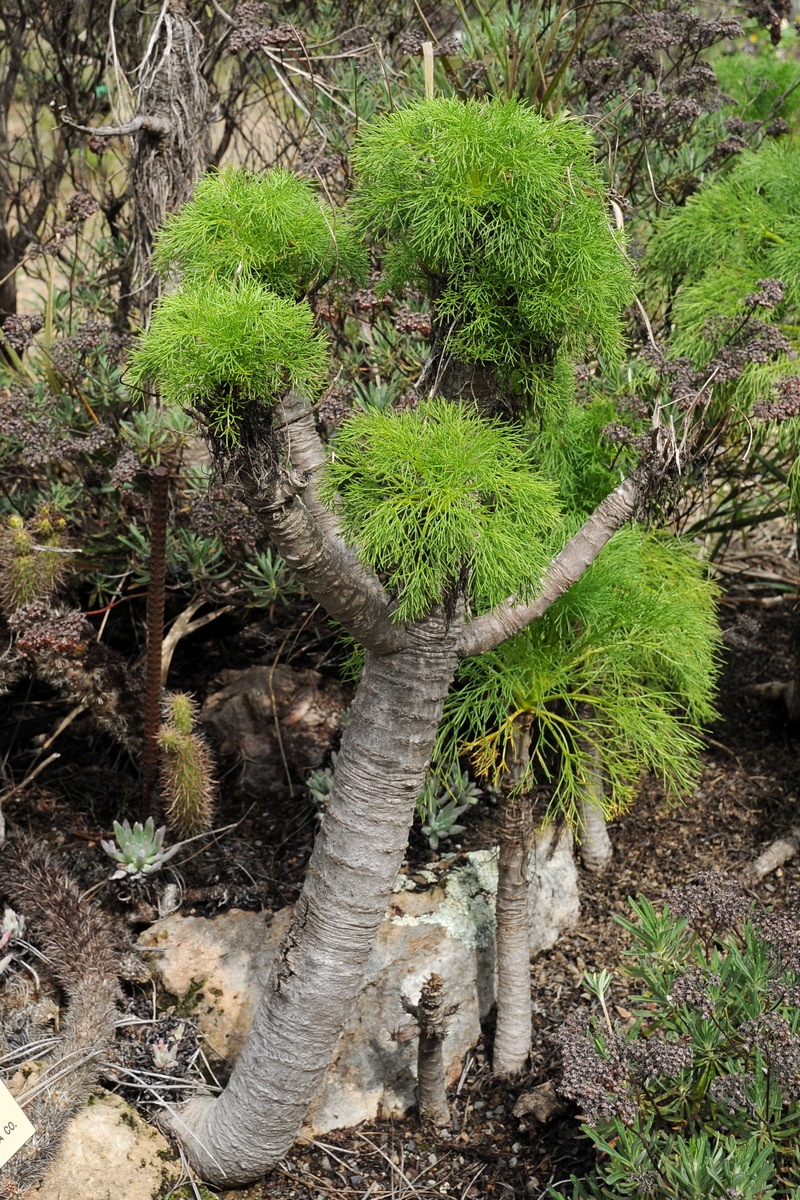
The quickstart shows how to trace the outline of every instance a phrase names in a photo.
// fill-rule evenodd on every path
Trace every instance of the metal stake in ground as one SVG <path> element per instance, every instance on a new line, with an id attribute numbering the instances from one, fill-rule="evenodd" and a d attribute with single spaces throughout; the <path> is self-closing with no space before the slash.
<path id="1" fill-rule="evenodd" d="M 150 579 L 148 588 L 147 617 L 146 685 L 141 780 L 141 818 L 143 823 L 151 813 L 152 801 L 158 770 L 158 735 L 161 717 L 161 699 L 162 693 L 161 662 L 164 622 L 165 594 L 166 543 L 168 510 L 169 474 L 167 467 L 159 466 L 152 470 Z"/>

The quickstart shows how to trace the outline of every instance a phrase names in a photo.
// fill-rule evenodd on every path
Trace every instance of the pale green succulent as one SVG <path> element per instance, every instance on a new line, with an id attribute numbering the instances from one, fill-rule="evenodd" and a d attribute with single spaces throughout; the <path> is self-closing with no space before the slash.
<path id="1" fill-rule="evenodd" d="M 305 782 L 313 801 L 321 810 L 327 807 L 333 787 L 333 779 L 337 756 L 335 751 L 331 755 L 331 766 L 313 770 Z"/>
<path id="2" fill-rule="evenodd" d="M 470 780 L 467 772 L 462 772 L 457 764 L 453 764 L 446 779 L 442 781 L 435 773 L 431 772 L 417 801 L 417 811 L 422 823 L 422 830 L 432 850 L 437 850 L 440 841 L 463 832 L 465 827 L 456 822 L 472 805 L 477 803 L 483 792 Z"/>
<path id="3" fill-rule="evenodd" d="M 149 817 L 143 827 L 140 822 L 135 822 L 132 828 L 127 820 L 121 823 L 115 821 L 113 827 L 116 840 L 101 840 L 102 849 L 119 865 L 111 878 L 118 879 L 153 874 L 162 868 L 180 848 L 179 844 L 164 851 L 163 844 L 166 829 L 165 825 L 155 830 L 153 818 Z"/>

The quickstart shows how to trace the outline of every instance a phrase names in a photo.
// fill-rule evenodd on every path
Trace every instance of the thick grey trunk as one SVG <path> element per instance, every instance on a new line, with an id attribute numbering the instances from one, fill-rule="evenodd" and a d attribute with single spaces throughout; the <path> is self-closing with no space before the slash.
<path id="1" fill-rule="evenodd" d="M 442 707 L 456 667 L 456 633 L 438 613 L 408 630 L 409 647 L 386 657 L 367 652 L 364 670 L 339 753 L 331 801 L 315 845 L 304 886 L 290 926 L 276 956 L 253 1026 L 225 1091 L 217 1099 L 201 1098 L 165 1118 L 164 1124 L 179 1137 L 193 1167 L 203 1179 L 218 1185 L 244 1184 L 259 1177 L 287 1152 L 326 1070 L 343 1025 L 362 986 L 364 968 L 380 927 L 404 852 L 418 794 L 422 786 Z"/>
<path id="2" fill-rule="evenodd" d="M 405 628 L 390 619 L 389 600 L 378 580 L 367 572 L 327 522 L 321 523 L 312 477 L 317 459 L 310 417 L 299 398 L 287 396 L 280 408 L 277 430 L 290 464 L 284 465 L 274 460 L 277 438 L 270 444 L 271 434 L 257 428 L 250 441 L 239 449 L 231 462 L 241 497 L 262 525 L 271 543 L 331 618 L 337 621 L 366 648 L 388 654 L 408 644 Z M 251 416 L 254 422 L 265 419 L 256 405 Z"/>
<path id="3" fill-rule="evenodd" d="M 583 739 L 580 745 L 590 764 L 586 791 L 578 803 L 578 834 L 581 862 L 586 869 L 594 873 L 602 873 L 607 869 L 613 856 L 613 849 L 609 836 L 603 808 L 604 798 L 602 760 L 598 746 Z"/>
<path id="4" fill-rule="evenodd" d="M 497 1017 L 492 1064 L 495 1076 L 511 1076 L 523 1070 L 529 1057 L 532 1033 L 532 1014 L 530 972 L 530 942 L 528 900 L 530 877 L 530 844 L 531 824 L 530 797 L 522 796 L 512 802 L 506 801 L 501 815 L 498 888 L 496 910 L 497 968 Z"/>

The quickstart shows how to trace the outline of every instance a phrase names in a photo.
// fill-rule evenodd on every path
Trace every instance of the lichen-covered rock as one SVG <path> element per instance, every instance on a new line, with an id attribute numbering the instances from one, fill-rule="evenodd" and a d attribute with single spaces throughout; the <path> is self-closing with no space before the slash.
<path id="1" fill-rule="evenodd" d="M 495 993 L 494 903 L 497 885 L 497 850 L 468 853 L 443 876 L 441 883 L 427 891 L 396 890 L 364 974 L 364 986 L 339 1041 L 332 1064 L 307 1115 L 304 1134 L 312 1136 L 379 1116 L 401 1116 L 415 1103 L 416 1047 L 402 1003 L 403 995 L 416 1004 L 423 981 L 434 971 L 444 979 L 447 1007 L 456 1005 L 442 1049 L 448 1082 L 458 1079 L 466 1052 L 478 1042 L 481 1020 L 493 1005 Z M 252 1019 L 274 953 L 291 915 L 286 908 L 268 922 L 262 915 L 235 911 L 210 919 L 172 915 L 154 924 L 138 941 L 162 985 L 194 1018 L 212 1050 L 230 1062 L 236 1056 Z M 530 897 L 532 954 L 553 946 L 561 930 L 574 922 L 578 913 L 577 878 L 569 837 L 547 829 L 537 838 Z"/>

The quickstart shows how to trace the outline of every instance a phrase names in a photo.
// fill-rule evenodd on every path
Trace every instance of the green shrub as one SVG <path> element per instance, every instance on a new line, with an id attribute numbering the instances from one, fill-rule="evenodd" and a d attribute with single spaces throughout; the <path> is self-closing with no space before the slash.
<path id="1" fill-rule="evenodd" d="M 196 408 L 207 418 L 212 435 L 229 445 L 237 441 L 243 408 L 255 400 L 269 404 L 290 385 L 311 396 L 319 393 L 326 372 L 327 358 L 324 336 L 314 331 L 314 317 L 308 305 L 283 298 L 249 277 L 243 277 L 230 284 L 190 280 L 178 291 L 163 298 L 155 310 L 149 330 L 141 337 L 130 357 L 129 377 L 131 384 L 155 383 L 166 402 Z"/>
<path id="2" fill-rule="evenodd" d="M 530 764 L 520 784 L 528 788 L 534 783 L 552 789 L 548 814 L 578 826 L 580 804 L 590 790 L 600 756 L 607 784 L 606 812 L 609 819 L 634 802 L 642 769 L 652 769 L 671 796 L 685 795 L 697 780 L 701 725 L 712 718 L 719 640 L 716 618 L 716 589 L 691 551 L 663 538 L 627 528 L 617 534 L 582 578 L 535 623 L 491 652 L 464 661 L 447 701 L 437 745 L 437 759 L 449 760 L 459 753 L 470 755 L 478 776 L 495 783 L 514 766 L 521 730 L 530 725 Z"/>
<path id="3" fill-rule="evenodd" d="M 387 287 L 399 292 L 405 285 L 425 286 L 434 302 L 437 320 L 455 358 L 492 365 L 512 386 L 541 400 L 570 392 L 566 359 L 583 355 L 591 344 L 607 360 L 618 360 L 622 349 L 620 311 L 631 298 L 629 267 L 608 224 L 601 178 L 594 163 L 589 132 L 574 118 L 545 119 L 521 102 L 434 99 L 419 101 L 377 119 L 361 129 L 353 155 L 357 186 L 350 205 L 358 226 L 386 245 L 384 263 Z"/>
<path id="4" fill-rule="evenodd" d="M 745 121 L 759 121 L 781 118 L 794 125 L 800 103 L 800 88 L 798 84 L 797 38 L 792 30 L 787 30 L 782 39 L 779 56 L 774 47 L 766 45 L 757 54 L 743 51 L 714 58 L 714 69 L 722 91 L 736 102 L 735 115 Z"/>
<path id="5" fill-rule="evenodd" d="M 645 900 L 631 901 L 635 921 L 619 920 L 633 938 L 628 972 L 637 990 L 630 1002 L 637 1020 L 626 1031 L 576 1013 L 558 1035 L 564 1064 L 563 1093 L 577 1101 L 588 1123 L 582 1126 L 599 1151 L 596 1171 L 586 1180 L 573 1179 L 572 1199 L 640 1197 L 735 1200 L 796 1200 L 800 1195 L 800 1168 L 796 1148 L 800 1130 L 800 1043 L 798 903 L 782 914 L 761 910 L 725 877 L 708 873 L 695 885 L 673 890 L 660 914 Z"/>
<path id="6" fill-rule="evenodd" d="M 260 175 L 240 169 L 230 168 L 207 175 L 197 186 L 191 200 L 167 220 L 157 237 L 154 264 L 162 275 L 177 267 L 186 282 L 228 282 L 244 274 L 286 298 L 301 298 L 333 276 L 358 277 L 366 271 L 366 255 L 353 234 L 345 214 L 318 200 L 309 181 L 278 167 Z"/>

